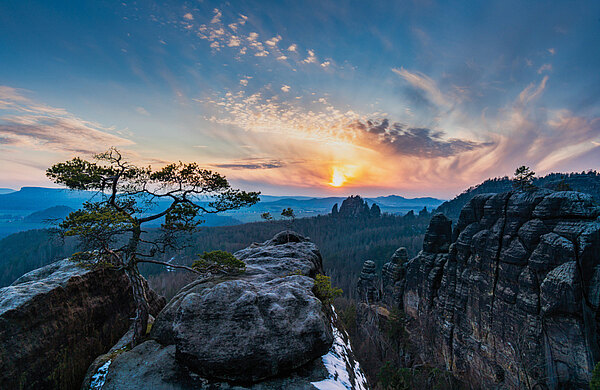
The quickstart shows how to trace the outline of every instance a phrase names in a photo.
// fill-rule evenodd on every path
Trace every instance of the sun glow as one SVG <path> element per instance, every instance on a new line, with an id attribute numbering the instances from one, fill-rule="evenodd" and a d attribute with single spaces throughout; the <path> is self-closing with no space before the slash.
<path id="1" fill-rule="evenodd" d="M 332 182 L 328 183 L 328 184 L 333 187 L 340 187 L 348 180 L 348 176 L 339 168 L 334 166 L 332 174 L 331 181 Z"/>

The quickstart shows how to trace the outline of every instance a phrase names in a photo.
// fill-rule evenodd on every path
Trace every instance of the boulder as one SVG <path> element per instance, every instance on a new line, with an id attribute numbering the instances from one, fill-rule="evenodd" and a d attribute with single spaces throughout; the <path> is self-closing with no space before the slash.
<path id="1" fill-rule="evenodd" d="M 328 388 L 333 385 L 351 389 L 366 389 L 366 382 L 353 355 L 345 333 L 336 327 L 335 313 L 324 306 L 314 293 L 314 277 L 322 271 L 321 256 L 316 246 L 307 239 L 294 232 L 283 232 L 261 244 L 255 244 L 233 254 L 246 263 L 247 271 L 240 275 L 198 279 L 182 289 L 167 305 L 156 319 L 148 340 L 129 351 L 119 351 L 102 357 L 98 363 L 91 367 L 83 389 L 125 390 L 153 388 L 168 389 L 191 389 L 200 388 L 223 389 L 315 389 Z"/>
<path id="2" fill-rule="evenodd" d="M 48 388 L 75 389 L 79 388 L 88 367 L 97 355 L 108 350 L 129 328 L 129 319 L 134 311 L 133 299 L 129 282 L 124 272 L 112 269 L 83 267 L 70 260 L 65 259 L 25 274 L 11 285 L 0 290 L 0 388 L 7 389 L 33 388 L 40 389 Z M 157 314 L 164 305 L 164 299 L 149 290 L 151 313 Z"/>

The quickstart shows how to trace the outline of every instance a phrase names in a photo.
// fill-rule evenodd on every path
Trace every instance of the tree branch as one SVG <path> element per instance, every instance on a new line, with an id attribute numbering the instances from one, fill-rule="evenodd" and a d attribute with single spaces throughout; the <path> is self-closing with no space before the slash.
<path id="1" fill-rule="evenodd" d="M 193 272 L 200 275 L 203 274 L 194 269 L 186 266 L 181 265 L 177 265 L 159 261 L 153 260 L 142 259 L 138 259 L 137 262 L 141 262 L 157 264 L 162 265 L 169 267 L 183 269 Z"/>

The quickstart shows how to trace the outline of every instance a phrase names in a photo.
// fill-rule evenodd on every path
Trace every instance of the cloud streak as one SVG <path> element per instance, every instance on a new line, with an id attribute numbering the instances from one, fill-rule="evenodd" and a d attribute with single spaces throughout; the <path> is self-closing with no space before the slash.
<path id="1" fill-rule="evenodd" d="M 24 95 L 22 91 L 8 86 L 0 86 L 0 145 L 16 147 L 33 150 L 51 150 L 60 152 L 95 153 L 110 146 L 133 145 L 132 141 L 114 134 L 112 130 L 96 123 L 84 120 L 61 108 L 57 108 L 35 102 Z"/>

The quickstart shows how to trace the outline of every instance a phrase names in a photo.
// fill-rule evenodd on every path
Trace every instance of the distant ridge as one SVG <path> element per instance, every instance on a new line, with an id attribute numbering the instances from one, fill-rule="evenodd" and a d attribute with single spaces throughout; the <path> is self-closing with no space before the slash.
<path id="1" fill-rule="evenodd" d="M 11 193 L 17 191 L 9 188 L 0 188 L 0 195 L 7 194 Z"/>
<path id="2" fill-rule="evenodd" d="M 600 174 L 593 170 L 587 172 L 575 173 L 552 173 L 545 176 L 534 179 L 533 184 L 538 187 L 556 190 L 562 186 L 567 185 L 573 190 L 592 195 L 596 202 L 600 202 Z M 456 222 L 460 214 L 460 210 L 476 195 L 486 193 L 500 193 L 510 191 L 513 187 L 512 180 L 506 176 L 501 178 L 489 179 L 475 186 L 471 187 L 456 197 L 441 204 L 435 211 L 440 212 Z"/>

